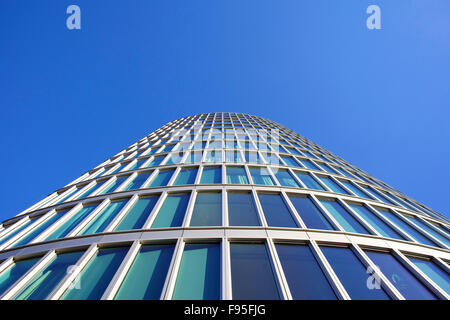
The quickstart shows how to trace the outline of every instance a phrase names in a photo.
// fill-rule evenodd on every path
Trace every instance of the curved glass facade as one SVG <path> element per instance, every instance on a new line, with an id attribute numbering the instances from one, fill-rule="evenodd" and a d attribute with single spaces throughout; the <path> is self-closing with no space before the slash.
<path id="1" fill-rule="evenodd" d="M 446 217 L 412 199 L 286 127 L 264 118 L 239 113 L 210 113 L 185 117 L 168 123 L 16 216 L 3 222 L 0 231 L 0 299 L 311 299 L 449 299 L 450 224 Z"/>

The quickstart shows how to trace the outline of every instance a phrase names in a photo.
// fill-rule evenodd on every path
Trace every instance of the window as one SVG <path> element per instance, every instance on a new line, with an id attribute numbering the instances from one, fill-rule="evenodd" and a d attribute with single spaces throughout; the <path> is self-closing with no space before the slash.
<path id="1" fill-rule="evenodd" d="M 330 223 L 316 206 L 310 198 L 293 195 L 289 197 L 296 210 L 307 227 L 308 228 L 314 229 L 335 230 Z"/>
<path id="2" fill-rule="evenodd" d="M 230 243 L 231 268 L 232 288 L 232 299 L 237 300 L 247 299 L 256 300 L 269 299 L 274 300 L 280 298 L 275 277 L 267 250 L 265 244 Z"/>
<path id="3" fill-rule="evenodd" d="M 34 222 L 35 222 L 37 218 L 33 217 L 34 218 L 28 218 L 30 219 L 24 222 L 24 223 L 17 227 L 15 229 L 3 236 L 0 241 L 0 244 L 2 244 L 6 242 L 25 229 Z"/>
<path id="4" fill-rule="evenodd" d="M 67 268 L 73 265 L 75 265 L 84 252 L 82 251 L 75 251 L 77 252 L 64 253 L 58 254 L 43 270 L 36 274 L 32 280 L 13 298 L 16 300 L 42 300 L 46 298 L 64 277 L 67 273 Z"/>
<path id="5" fill-rule="evenodd" d="M 202 176 L 200 182 L 200 184 L 218 184 L 222 183 L 222 168 L 220 167 L 206 167 L 204 168 L 203 169 Z"/>
<path id="6" fill-rule="evenodd" d="M 152 167 L 160 165 L 165 157 L 166 156 L 160 156 L 158 157 L 154 157 L 151 162 L 146 166 L 148 167 Z"/>
<path id="7" fill-rule="evenodd" d="M 128 199 L 126 200 L 112 201 L 99 213 L 90 222 L 78 235 L 84 235 L 98 233 L 103 232 L 117 215 L 120 211 L 125 205 L 127 203 Z"/>
<path id="8" fill-rule="evenodd" d="M 281 186 L 292 187 L 300 187 L 298 183 L 295 180 L 289 171 L 285 169 L 276 169 L 274 172 L 276 177 L 278 180 Z"/>
<path id="9" fill-rule="evenodd" d="M 240 152 L 234 151 L 226 151 L 225 154 L 226 162 L 242 162 L 242 160 Z"/>
<path id="10" fill-rule="evenodd" d="M 214 150 L 212 151 L 208 151 L 206 155 L 205 162 L 222 162 L 222 154 L 221 150 Z"/>
<path id="11" fill-rule="evenodd" d="M 348 194 L 348 192 L 346 191 L 335 182 L 335 181 L 328 177 L 320 176 L 319 175 L 319 179 L 326 185 L 334 192 L 344 194 Z"/>
<path id="12" fill-rule="evenodd" d="M 189 194 L 180 194 L 176 195 L 171 195 L 167 196 L 152 225 L 151 228 L 158 228 L 179 227 L 181 226 L 184 218 L 186 209 L 189 201 Z"/>
<path id="13" fill-rule="evenodd" d="M 413 257 L 409 257 L 410 261 L 413 263 L 423 272 L 435 283 L 441 288 L 448 294 L 450 294 L 450 289 L 449 274 L 445 271 L 439 266 L 431 260 L 422 259 Z"/>
<path id="14" fill-rule="evenodd" d="M 87 205 L 74 214 L 59 227 L 44 240 L 51 240 L 63 238 L 66 236 L 78 226 L 80 222 L 90 214 L 97 207 L 98 203 Z"/>
<path id="15" fill-rule="evenodd" d="M 285 156 L 281 156 L 282 160 L 284 161 L 287 166 L 289 166 L 300 167 L 300 166 L 297 161 L 296 161 L 291 157 Z"/>
<path id="16" fill-rule="evenodd" d="M 259 226 L 261 225 L 258 218 L 258 213 L 251 193 L 241 193 L 229 192 L 228 195 L 228 217 L 230 226 Z"/>
<path id="17" fill-rule="evenodd" d="M 204 300 L 211 299 L 215 300 L 220 299 L 220 252 L 220 244 L 186 244 L 183 253 L 173 293 L 172 299 L 202 299 Z"/>
<path id="18" fill-rule="evenodd" d="M 336 201 L 322 200 L 321 202 L 327 210 L 337 221 L 345 231 L 350 232 L 366 234 L 369 234 L 365 228 L 344 208 Z"/>
<path id="19" fill-rule="evenodd" d="M 444 244 L 450 247 L 450 242 L 446 237 L 442 235 L 437 231 L 435 230 L 425 222 L 419 218 L 415 217 L 412 217 L 408 216 L 408 219 L 420 227 L 431 235 L 433 236 Z"/>
<path id="20" fill-rule="evenodd" d="M 149 187 L 157 187 L 166 186 L 170 180 L 174 172 L 174 170 L 161 170 L 163 171 L 159 171 L 157 175 L 151 182 L 148 186 Z"/>
<path id="21" fill-rule="evenodd" d="M 270 174 L 266 168 L 262 167 L 251 167 L 250 169 L 249 167 L 250 174 L 252 178 L 254 184 L 261 185 L 266 185 L 271 186 L 275 185 L 275 184 Z"/>
<path id="22" fill-rule="evenodd" d="M 190 226 L 219 226 L 223 224 L 221 222 L 222 218 L 222 198 L 220 192 L 206 192 L 204 193 L 198 193 L 196 199 L 190 223 Z"/>
<path id="23" fill-rule="evenodd" d="M 308 160 L 306 160 L 300 159 L 300 161 L 306 168 L 314 170 L 321 170 L 320 168 L 315 165 L 312 161 Z"/>
<path id="24" fill-rule="evenodd" d="M 346 181 L 340 180 L 340 182 L 344 185 L 352 192 L 357 196 L 367 199 L 372 200 L 372 198 L 370 197 L 356 186 L 351 182 L 350 181 Z"/>
<path id="25" fill-rule="evenodd" d="M 180 170 L 180 171 L 174 183 L 174 185 L 183 185 L 194 184 L 197 173 L 197 168 L 188 168 Z"/>
<path id="26" fill-rule="evenodd" d="M 337 297 L 334 292 L 324 273 L 315 258 L 310 248 L 306 245 L 276 244 L 276 249 L 293 299 L 304 300 L 309 299 L 320 300 L 324 299 L 329 300 L 335 300 Z"/>
<path id="27" fill-rule="evenodd" d="M 123 191 L 130 190 L 139 189 L 149 177 L 150 176 L 152 172 L 151 171 L 149 172 L 141 173 L 136 176 L 123 190 Z"/>
<path id="28" fill-rule="evenodd" d="M 87 197 L 92 194 L 102 186 L 104 185 L 104 183 L 108 180 L 104 180 L 104 181 L 97 182 L 97 183 L 90 187 L 80 195 L 76 198 L 78 199 L 82 199 Z"/>
<path id="29" fill-rule="evenodd" d="M 310 174 L 306 173 L 299 172 L 295 172 L 298 178 L 304 183 L 307 188 L 317 190 L 324 190 L 324 189 Z"/>
<path id="30" fill-rule="evenodd" d="M 377 265 L 380 270 L 406 299 L 414 300 L 415 299 L 423 300 L 428 299 L 436 299 L 436 296 L 425 286 L 415 278 L 411 272 L 407 269 L 393 256 L 388 253 L 370 251 L 366 251 L 366 253 L 373 262 Z"/>
<path id="31" fill-rule="evenodd" d="M 371 289 L 367 286 L 367 280 L 369 276 L 364 266 L 355 255 L 350 248 L 332 247 L 321 247 L 321 250 L 335 273 L 351 298 L 351 299 L 364 300 L 389 300 L 390 298 L 381 286 L 380 289 L 375 288 Z"/>
<path id="32" fill-rule="evenodd" d="M 116 179 L 100 192 L 98 193 L 101 195 L 108 193 L 111 193 L 118 189 L 120 186 L 129 176 L 120 176 L 122 177 L 117 177 Z"/>
<path id="33" fill-rule="evenodd" d="M 79 286 L 76 286 L 75 283 L 71 286 L 62 297 L 62 300 L 99 300 L 102 296 L 107 287 L 115 274 L 127 252 L 128 252 L 128 247 L 121 247 L 117 248 L 109 248 L 99 249 L 96 255 L 89 263 L 81 273 L 79 279 Z"/>
<path id="34" fill-rule="evenodd" d="M 2 294 L 18 280 L 36 264 L 42 257 L 41 256 L 28 259 L 16 261 L 14 264 L 0 274 L 0 295 Z"/>
<path id="35" fill-rule="evenodd" d="M 152 197 L 146 197 L 138 199 L 137 201 L 115 229 L 115 231 L 137 229 L 141 229 L 149 216 L 159 197 L 157 195 Z"/>
<path id="36" fill-rule="evenodd" d="M 143 245 L 135 258 L 120 287 L 114 299 L 119 300 L 155 300 L 160 299 L 174 250 L 174 245 Z"/>
<path id="37" fill-rule="evenodd" d="M 249 183 L 244 167 L 228 167 L 226 168 L 227 178 L 227 183 L 230 184 L 249 184 Z"/>
<path id="38" fill-rule="evenodd" d="M 276 227 L 287 227 L 296 228 L 297 226 L 290 212 L 280 194 L 259 194 L 258 196 L 267 222 L 269 226 Z"/>

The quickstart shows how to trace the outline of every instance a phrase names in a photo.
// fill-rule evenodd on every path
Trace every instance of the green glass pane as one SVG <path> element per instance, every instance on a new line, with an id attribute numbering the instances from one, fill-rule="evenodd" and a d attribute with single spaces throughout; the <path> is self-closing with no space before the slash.
<path id="1" fill-rule="evenodd" d="M 196 198 L 192 216 L 190 226 L 221 226 L 221 218 L 222 206 L 221 193 L 199 193 Z"/>
<path id="2" fill-rule="evenodd" d="M 0 295 L 2 294 L 10 287 L 29 270 L 30 270 L 33 265 L 41 259 L 41 256 L 38 257 L 19 261 L 17 261 L 0 275 Z"/>
<path id="3" fill-rule="evenodd" d="M 189 194 L 181 194 L 179 195 L 171 195 L 166 198 L 153 223 L 151 228 L 153 228 L 181 227 L 183 220 L 189 200 Z"/>
<path id="4" fill-rule="evenodd" d="M 99 213 L 96 216 L 80 233 L 80 235 L 92 234 L 97 233 L 103 232 L 124 206 L 128 200 L 124 200 L 120 201 L 114 201 L 110 203 Z"/>
<path id="5" fill-rule="evenodd" d="M 200 184 L 220 184 L 222 179 L 222 171 L 221 173 L 222 168 L 220 167 L 216 167 L 212 168 L 204 168 L 202 174 L 201 181 L 200 179 Z"/>
<path id="6" fill-rule="evenodd" d="M 2 244 L 6 242 L 17 234 L 19 233 L 30 225 L 34 222 L 35 222 L 37 218 L 30 218 L 29 220 L 25 222 L 14 230 L 7 234 L 0 240 L 0 244 Z"/>
<path id="7" fill-rule="evenodd" d="M 166 186 L 173 174 L 174 170 L 167 170 L 165 171 L 160 171 L 156 177 L 152 180 L 148 187 L 153 187 Z"/>
<path id="8" fill-rule="evenodd" d="M 197 168 L 190 168 L 188 169 L 184 169 L 180 170 L 180 171 L 175 182 L 174 181 L 174 185 L 181 185 L 194 184 L 197 173 Z"/>
<path id="9" fill-rule="evenodd" d="M 181 261 L 172 299 L 220 299 L 220 244 L 186 244 Z"/>
<path id="10" fill-rule="evenodd" d="M 273 186 L 275 184 L 267 169 L 263 167 L 259 167 L 261 168 L 250 168 L 250 173 L 254 184 L 263 185 Z"/>
<path id="11" fill-rule="evenodd" d="M 40 272 L 13 298 L 17 300 L 42 300 L 46 298 L 66 275 L 70 270 L 69 268 L 75 264 L 84 252 L 82 251 L 76 251 L 78 252 L 63 253 L 58 255 Z"/>
<path id="12" fill-rule="evenodd" d="M 227 183 L 230 184 L 249 184 L 249 183 L 244 167 L 227 167 L 226 169 L 227 179 Z"/>
<path id="13" fill-rule="evenodd" d="M 153 300 L 160 299 L 162 291 L 170 264 L 174 249 L 174 245 L 147 245 L 142 247 L 133 262 L 122 284 L 115 297 L 116 300 Z"/>
<path id="14" fill-rule="evenodd" d="M 123 190 L 123 191 L 130 190 L 139 189 L 148 178 L 152 172 L 145 172 L 147 173 L 138 174 Z"/>
<path id="15" fill-rule="evenodd" d="M 112 248 L 100 249 L 97 254 L 89 263 L 81 273 L 77 283 L 73 283 L 66 292 L 62 298 L 64 300 L 96 300 L 100 299 L 120 265 L 128 250 L 128 247 L 122 247 L 118 248 Z"/>
<path id="16" fill-rule="evenodd" d="M 150 214 L 158 199 L 156 195 L 155 197 L 142 198 L 138 200 L 126 215 L 115 229 L 115 231 L 137 229 L 141 229 Z"/>
<path id="17" fill-rule="evenodd" d="M 434 282 L 448 294 L 450 295 L 450 274 L 435 263 L 433 261 L 416 258 L 411 257 L 410 260 L 423 272 Z"/>

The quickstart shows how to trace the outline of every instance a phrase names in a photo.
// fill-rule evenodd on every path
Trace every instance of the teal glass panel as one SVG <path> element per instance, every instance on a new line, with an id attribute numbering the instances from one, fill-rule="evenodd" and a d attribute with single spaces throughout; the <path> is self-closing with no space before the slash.
<path id="1" fill-rule="evenodd" d="M 251 193 L 228 193 L 228 217 L 230 226 L 260 226 L 257 209 L 252 195 Z"/>
<path id="2" fill-rule="evenodd" d="M 335 229 L 316 206 L 311 199 L 307 197 L 295 196 L 294 195 L 289 197 L 296 210 L 307 227 L 313 229 L 336 230 Z"/>
<path id="3" fill-rule="evenodd" d="M 395 214 L 388 210 L 377 210 L 377 211 L 394 224 L 406 233 L 415 240 L 423 244 L 429 245 L 432 246 L 436 246 L 436 244 L 408 224 L 398 217 Z"/>
<path id="4" fill-rule="evenodd" d="M 128 180 L 129 175 L 126 176 L 118 177 L 104 189 L 100 192 L 99 191 L 99 195 L 102 195 L 107 193 L 111 193 L 115 191 L 127 178 Z"/>
<path id="5" fill-rule="evenodd" d="M 252 167 L 254 168 L 249 168 L 250 174 L 252 178 L 254 184 L 261 185 L 266 185 L 271 186 L 275 185 L 274 181 L 269 172 L 266 168 L 262 167 Z"/>
<path id="6" fill-rule="evenodd" d="M 370 234 L 351 214 L 336 201 L 321 200 L 321 202 L 327 210 L 338 222 L 345 231 L 350 232 L 366 234 Z"/>
<path id="7" fill-rule="evenodd" d="M 345 186 L 352 192 L 357 196 L 359 196 L 359 197 L 371 200 L 372 198 L 370 197 L 357 187 L 351 182 L 350 181 L 346 181 L 340 180 L 341 183 Z"/>
<path id="8" fill-rule="evenodd" d="M 257 152 L 246 152 L 244 153 L 246 162 L 251 163 L 263 163 L 262 159 L 261 158 Z"/>
<path id="9" fill-rule="evenodd" d="M 84 227 L 84 229 L 78 234 L 81 235 L 99 233 L 104 231 L 125 205 L 127 203 L 128 199 L 127 200 L 115 201 L 110 203 L 100 212 L 96 216 L 88 225 Z"/>
<path id="10" fill-rule="evenodd" d="M 195 182 L 196 177 L 198 169 L 196 168 L 190 168 L 186 169 L 181 169 L 174 183 L 174 185 L 183 185 L 194 184 Z"/>
<path id="11" fill-rule="evenodd" d="M 63 296 L 61 300 L 99 300 L 103 294 L 116 272 L 128 251 L 129 247 L 121 247 L 117 248 L 110 248 L 100 249 L 96 255 L 82 271 L 79 278 L 79 286 L 73 285 L 69 288 Z"/>
<path id="12" fill-rule="evenodd" d="M 309 247 L 305 245 L 294 245 L 276 244 L 276 249 L 293 299 L 298 300 L 336 300 L 337 297 L 333 290 L 324 273 L 315 258 Z"/>
<path id="13" fill-rule="evenodd" d="M 160 299 L 174 250 L 174 245 L 144 245 L 141 248 L 123 281 L 114 299 L 117 300 L 156 300 Z"/>
<path id="14" fill-rule="evenodd" d="M 0 274 L 0 295 L 2 294 L 9 288 L 27 272 L 43 257 L 39 256 L 34 258 L 22 260 L 16 262 L 11 266 Z"/>
<path id="15" fill-rule="evenodd" d="M 155 187 L 166 186 L 170 180 L 174 172 L 174 170 L 165 170 L 163 171 L 159 171 L 157 175 L 151 182 L 148 186 L 149 187 Z"/>
<path id="16" fill-rule="evenodd" d="M 105 181 L 98 182 L 94 185 L 89 188 L 76 198 L 78 199 L 82 199 L 87 197 L 95 191 L 99 189 L 100 187 L 104 185 L 104 183 L 108 180 L 103 180 Z"/>
<path id="17" fill-rule="evenodd" d="M 151 228 L 158 228 L 179 227 L 181 226 L 184 218 L 190 195 L 188 194 L 180 194 L 178 195 L 171 195 L 167 196 L 152 225 Z"/>
<path id="18" fill-rule="evenodd" d="M 157 201 L 159 197 L 155 196 L 153 197 L 147 197 L 138 199 L 137 201 L 118 225 L 115 229 L 115 231 L 128 230 L 137 229 L 141 229 L 149 216 Z"/>
<path id="19" fill-rule="evenodd" d="M 365 207 L 360 205 L 349 205 L 354 210 L 369 224 L 384 237 L 399 239 L 402 240 L 406 240 L 400 234 L 371 212 Z"/>
<path id="20" fill-rule="evenodd" d="M 409 259 L 436 284 L 448 294 L 450 295 L 450 276 L 448 272 L 444 270 L 439 266 L 435 263 L 429 260 L 420 259 L 418 258 L 410 257 Z"/>
<path id="21" fill-rule="evenodd" d="M 276 300 L 280 299 L 277 287 L 275 276 L 271 266 L 268 253 L 264 244 L 258 244 L 230 243 L 232 291 L 232 300 L 263 300 L 267 299 L 272 300 Z"/>
<path id="22" fill-rule="evenodd" d="M 294 155 L 302 155 L 300 152 L 293 148 L 287 147 L 286 150 L 287 148 L 288 152 Z"/>
<path id="23" fill-rule="evenodd" d="M 225 154 L 226 162 L 242 162 L 242 158 L 241 157 L 240 152 L 232 151 L 226 151 Z"/>
<path id="24" fill-rule="evenodd" d="M 322 168 L 323 169 L 327 172 L 333 174 L 340 174 L 337 171 L 332 168 L 327 164 L 323 163 L 324 164 L 320 164 Z"/>
<path id="25" fill-rule="evenodd" d="M 448 238 L 441 234 L 430 226 L 427 223 L 420 219 L 416 217 L 412 217 L 408 216 L 407 218 L 415 224 L 433 236 L 447 246 L 450 247 L 450 242 Z"/>
<path id="26" fill-rule="evenodd" d="M 296 228 L 297 226 L 290 212 L 282 198 L 280 194 L 259 194 L 258 196 L 267 222 L 269 226 L 276 227 L 287 227 Z"/>
<path id="27" fill-rule="evenodd" d="M 292 187 L 299 188 L 300 186 L 295 180 L 294 178 L 288 170 L 282 169 L 276 169 L 274 173 L 279 182 L 281 186 Z"/>
<path id="28" fill-rule="evenodd" d="M 322 170 L 318 167 L 314 164 L 314 163 L 309 160 L 306 160 L 300 159 L 300 162 L 307 168 L 314 170 Z"/>
<path id="29" fill-rule="evenodd" d="M 325 184 L 334 192 L 344 194 L 348 194 L 348 192 L 346 191 L 341 187 L 334 181 L 331 178 L 327 177 L 319 176 L 319 179 Z"/>
<path id="30" fill-rule="evenodd" d="M 297 177 L 303 182 L 308 189 L 320 190 L 324 190 L 324 188 L 309 174 L 300 172 L 296 172 Z"/>
<path id="31" fill-rule="evenodd" d="M 59 239 L 62 238 L 66 236 L 79 225 L 80 222 L 85 218 L 97 207 L 98 203 L 90 205 L 84 207 L 76 213 L 46 238 L 47 242 L 49 240 Z"/>
<path id="32" fill-rule="evenodd" d="M 391 254 L 378 252 L 366 251 L 367 256 L 377 265 L 380 270 L 398 290 L 406 299 L 415 300 L 433 300 L 438 298 Z"/>
<path id="33" fill-rule="evenodd" d="M 152 172 L 147 172 L 139 174 L 122 190 L 124 191 L 128 190 L 132 190 L 139 189 L 147 179 L 148 179 Z"/>
<path id="34" fill-rule="evenodd" d="M 67 210 L 63 211 L 59 211 L 55 213 L 50 217 L 32 230 L 28 232 L 25 236 L 19 239 L 19 241 L 15 242 L 12 247 L 17 247 L 26 244 L 30 242 L 50 226 L 52 225 L 69 211 Z"/>
<path id="35" fill-rule="evenodd" d="M 367 270 L 352 251 L 351 249 L 338 247 L 321 247 L 321 250 L 335 273 L 351 298 L 357 300 L 390 300 L 390 298 L 381 286 L 380 286 L 379 290 L 376 286 L 371 289 L 366 285 L 370 276 L 367 272 Z"/>
<path id="36" fill-rule="evenodd" d="M 190 226 L 218 226 L 222 225 L 222 198 L 221 193 L 213 192 L 207 192 L 203 193 L 197 193 L 196 199 L 193 210 L 192 217 L 190 222 Z"/>
<path id="37" fill-rule="evenodd" d="M 227 167 L 226 169 L 227 179 L 227 183 L 230 184 L 249 184 L 249 183 L 244 167 Z"/>
<path id="38" fill-rule="evenodd" d="M 0 244 L 2 244 L 6 242 L 25 229 L 34 222 L 36 221 L 36 218 L 30 218 L 29 220 L 25 222 L 21 225 L 17 227 L 13 230 L 7 234 L 4 235 L 2 239 L 1 237 Z"/>
<path id="39" fill-rule="evenodd" d="M 16 300 L 44 300 L 67 274 L 69 267 L 75 265 L 84 252 L 82 251 L 78 251 L 74 252 L 59 254 L 30 281 L 14 298 Z"/>
<path id="40" fill-rule="evenodd" d="M 292 157 L 282 156 L 281 155 L 282 160 L 289 166 L 300 167 L 300 166 L 297 161 L 295 161 Z"/>
<path id="41" fill-rule="evenodd" d="M 79 191 L 76 187 L 74 190 L 70 192 L 65 196 L 59 200 L 55 203 L 52 205 L 55 205 L 63 202 L 74 194 Z"/>
<path id="42" fill-rule="evenodd" d="M 135 162 L 128 168 L 127 167 L 127 171 L 129 171 L 140 167 L 143 163 L 147 161 L 147 159 L 141 159 L 143 160 L 139 160 Z"/>
<path id="43" fill-rule="evenodd" d="M 219 149 L 219 151 L 208 151 L 206 155 L 205 162 L 222 162 L 222 153 Z"/>
<path id="44" fill-rule="evenodd" d="M 177 300 L 193 299 L 194 300 L 215 300 L 220 299 L 220 272 L 221 268 L 220 263 L 220 244 L 186 244 L 182 256 L 173 294 L 172 299 Z"/>
<path id="45" fill-rule="evenodd" d="M 154 157 L 147 166 L 148 167 L 152 167 L 160 165 L 163 160 L 166 157 L 164 156 L 160 156 L 158 157 Z"/>
<path id="46" fill-rule="evenodd" d="M 222 182 L 222 168 L 220 167 L 205 167 L 203 170 L 201 179 L 200 180 L 200 184 L 221 184 Z"/>
<path id="47" fill-rule="evenodd" d="M 188 156 L 185 161 L 185 163 L 189 164 L 190 163 L 197 163 L 201 162 L 202 158 L 202 154 L 201 151 L 199 152 L 190 152 Z"/>
<path id="48" fill-rule="evenodd" d="M 183 152 L 175 152 L 170 155 L 168 160 L 166 161 L 165 165 L 178 164 L 180 163 L 183 158 L 184 154 Z"/>

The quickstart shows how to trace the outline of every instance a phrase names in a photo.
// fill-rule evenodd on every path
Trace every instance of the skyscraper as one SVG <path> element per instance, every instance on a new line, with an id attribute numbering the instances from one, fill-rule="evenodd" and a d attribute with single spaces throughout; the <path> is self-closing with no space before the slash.
<path id="1" fill-rule="evenodd" d="M 0 299 L 450 299 L 450 224 L 446 217 L 412 199 L 282 125 L 256 116 L 234 113 L 210 113 L 186 117 L 170 122 L 14 217 L 3 222 L 0 232 Z"/>

